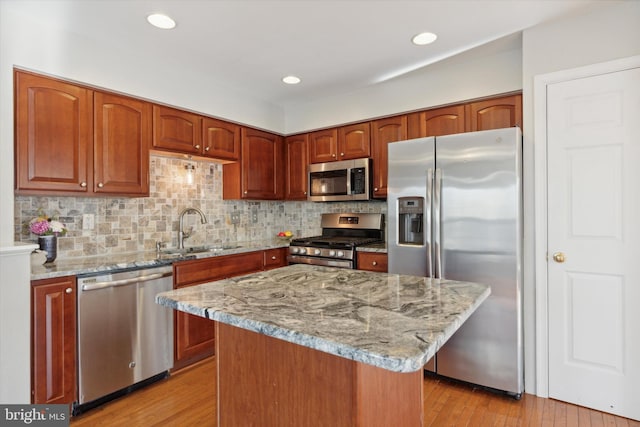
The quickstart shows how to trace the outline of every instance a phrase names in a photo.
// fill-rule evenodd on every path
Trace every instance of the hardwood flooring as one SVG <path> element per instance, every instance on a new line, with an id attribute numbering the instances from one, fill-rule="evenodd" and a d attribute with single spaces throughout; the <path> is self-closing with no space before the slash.
<path id="1" fill-rule="evenodd" d="M 500 427 L 518 426 L 527 427 L 549 426 L 558 427 L 640 427 L 640 422 L 607 414 L 562 402 L 526 394 L 518 401 L 477 388 L 440 378 L 427 377 L 424 381 L 424 426 L 479 427 L 487 426 Z M 125 426 L 130 427 L 173 426 L 185 427 L 194 426 L 216 426 L 215 396 L 215 360 L 211 358 L 179 372 L 166 379 L 71 419 L 71 427 L 92 426 Z"/>

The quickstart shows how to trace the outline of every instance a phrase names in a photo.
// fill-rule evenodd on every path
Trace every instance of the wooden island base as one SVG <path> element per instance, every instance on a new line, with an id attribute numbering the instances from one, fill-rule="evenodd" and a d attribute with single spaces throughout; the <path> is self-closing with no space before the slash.
<path id="1" fill-rule="evenodd" d="M 216 357 L 218 380 L 218 426 L 261 426 L 265 427 L 302 426 L 356 426 L 360 427 L 391 426 L 423 426 L 423 375 L 421 370 L 410 373 L 398 373 L 357 362 L 225 324 L 216 321 Z"/>

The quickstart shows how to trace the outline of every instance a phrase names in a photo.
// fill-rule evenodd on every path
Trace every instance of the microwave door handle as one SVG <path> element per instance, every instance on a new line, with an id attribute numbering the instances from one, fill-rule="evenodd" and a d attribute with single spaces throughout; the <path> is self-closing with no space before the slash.
<path id="1" fill-rule="evenodd" d="M 351 168 L 347 168 L 346 171 L 346 178 L 347 176 L 346 183 L 346 195 L 350 195 L 352 194 L 351 190 L 353 177 Z"/>

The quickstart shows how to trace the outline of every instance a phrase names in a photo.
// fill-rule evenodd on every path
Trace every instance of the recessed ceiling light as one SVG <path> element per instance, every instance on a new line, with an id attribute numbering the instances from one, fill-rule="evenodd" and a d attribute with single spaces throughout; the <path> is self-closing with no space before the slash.
<path id="1" fill-rule="evenodd" d="M 437 35 L 433 33 L 428 32 L 424 32 L 414 36 L 412 39 L 412 42 L 417 45 L 426 45 L 432 43 L 437 39 Z"/>
<path id="2" fill-rule="evenodd" d="M 173 29 L 176 25 L 175 21 L 167 15 L 161 14 L 152 14 L 147 17 L 147 21 L 152 25 L 158 28 L 163 29 Z"/>
<path id="3" fill-rule="evenodd" d="M 301 79 L 295 76 L 291 75 L 290 75 L 282 78 L 282 81 L 287 84 L 291 84 L 292 85 L 297 84 L 301 82 Z"/>

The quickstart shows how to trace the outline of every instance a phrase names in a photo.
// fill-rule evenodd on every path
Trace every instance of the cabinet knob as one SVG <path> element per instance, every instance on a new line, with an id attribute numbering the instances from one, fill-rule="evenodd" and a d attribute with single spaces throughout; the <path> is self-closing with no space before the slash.
<path id="1" fill-rule="evenodd" d="M 375 262 L 374 260 L 372 263 L 373 266 L 376 266 L 377 264 L 376 260 Z"/>
<path id="2" fill-rule="evenodd" d="M 200 149 L 200 145 L 198 144 L 194 146 L 196 147 L 195 148 L 199 150 Z"/>
<path id="3" fill-rule="evenodd" d="M 206 146 L 208 147 L 205 147 L 205 151 L 207 151 L 207 153 L 210 149 L 210 146 Z"/>
<path id="4" fill-rule="evenodd" d="M 70 286 L 69 288 L 66 288 L 65 291 L 66 294 L 70 294 L 74 291 L 73 290 Z"/>
<path id="5" fill-rule="evenodd" d="M 103 188 L 104 186 L 105 185 L 101 182 L 97 184 L 98 189 L 99 188 Z"/>
<path id="6" fill-rule="evenodd" d="M 375 186 L 374 191 L 377 192 L 378 190 L 377 186 L 376 188 Z"/>
<path id="7" fill-rule="evenodd" d="M 342 153 L 341 151 L 340 156 L 342 156 L 343 158 L 344 154 L 343 151 Z"/>
<path id="8" fill-rule="evenodd" d="M 245 189 L 244 194 L 246 195 L 248 193 Z"/>
<path id="9" fill-rule="evenodd" d="M 332 157 L 336 157 L 336 154 L 332 154 Z"/>
<path id="10" fill-rule="evenodd" d="M 303 194 L 306 195 L 307 195 L 307 192 L 305 190 Z"/>
<path id="11" fill-rule="evenodd" d="M 276 256 L 272 256 L 271 258 L 272 260 L 276 260 L 278 258 Z"/>
<path id="12" fill-rule="evenodd" d="M 87 183 L 86 182 L 82 182 L 81 181 L 80 186 L 83 188 L 87 187 Z"/>

